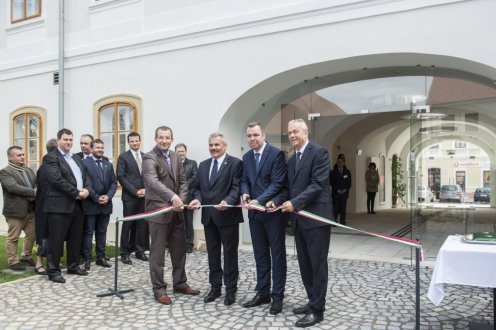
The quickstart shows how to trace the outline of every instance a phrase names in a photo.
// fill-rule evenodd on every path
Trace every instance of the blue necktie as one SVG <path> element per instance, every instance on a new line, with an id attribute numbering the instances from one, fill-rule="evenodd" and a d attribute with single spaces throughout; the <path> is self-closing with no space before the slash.
<path id="1" fill-rule="evenodd" d="M 104 178 L 104 174 L 102 165 L 102 161 L 100 160 L 96 160 L 97 166 L 100 170 L 102 177 L 103 178 Z"/>
<path id="2" fill-rule="evenodd" d="M 214 159 L 214 163 L 211 171 L 210 180 L 211 185 L 215 179 L 216 176 L 218 171 L 218 163 L 217 159 Z"/>
<path id="3" fill-rule="evenodd" d="M 255 159 L 256 169 L 258 170 L 260 162 L 260 153 L 256 152 L 255 155 Z"/>
<path id="4" fill-rule="evenodd" d="M 302 152 L 301 154 L 301 152 L 297 152 L 296 157 L 296 169 L 298 169 L 301 159 Z"/>

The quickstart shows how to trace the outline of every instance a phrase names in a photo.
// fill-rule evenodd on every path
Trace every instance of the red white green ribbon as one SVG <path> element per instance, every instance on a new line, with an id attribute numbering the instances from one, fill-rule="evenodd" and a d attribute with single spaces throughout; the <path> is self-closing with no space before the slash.
<path id="1" fill-rule="evenodd" d="M 116 222 L 124 222 L 131 221 L 153 217 L 158 215 L 167 213 L 173 210 L 173 207 L 169 205 L 158 209 L 157 210 L 141 213 L 116 219 Z M 236 205 L 222 205 L 229 208 L 238 207 L 244 207 L 248 209 L 251 209 L 264 212 L 267 210 L 262 206 L 258 205 L 242 204 L 238 204 Z M 211 207 L 217 207 L 220 205 L 216 204 L 217 205 L 201 205 L 200 208 Z"/>
<path id="2" fill-rule="evenodd" d="M 413 240 L 379 233 L 366 231 L 347 226 L 304 210 L 300 211 L 294 211 L 293 213 L 303 216 L 309 219 L 355 231 L 384 239 L 409 246 L 420 250 L 420 258 L 422 261 L 423 252 L 421 243 Z M 149 218 L 155 216 L 173 211 L 173 206 L 167 206 L 156 210 L 116 219 L 117 222 L 123 222 Z M 246 204 L 238 204 L 236 205 L 224 205 L 224 207 L 242 207 L 263 212 L 267 212 L 271 213 L 282 209 L 281 205 L 273 210 L 269 211 L 264 207 L 260 205 Z M 220 205 L 201 205 L 200 208 L 211 207 L 217 207 Z"/>

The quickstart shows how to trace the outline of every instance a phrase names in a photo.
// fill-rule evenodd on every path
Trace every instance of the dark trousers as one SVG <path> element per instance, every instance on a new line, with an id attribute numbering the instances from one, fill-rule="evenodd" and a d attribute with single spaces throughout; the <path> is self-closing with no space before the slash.
<path id="1" fill-rule="evenodd" d="M 194 245 L 194 240 L 193 219 L 193 210 L 190 210 L 185 208 L 183 211 L 185 221 L 185 225 L 186 243 L 188 247 Z"/>
<path id="2" fill-rule="evenodd" d="M 336 220 L 338 216 L 339 214 L 340 216 L 340 223 L 345 224 L 346 224 L 346 214 L 347 198 L 345 195 L 339 196 L 333 196 L 332 200 L 333 204 L 334 214 Z"/>
<path id="3" fill-rule="evenodd" d="M 65 239 L 67 242 L 67 270 L 76 270 L 79 266 L 79 259 L 82 239 L 83 235 L 84 217 L 81 201 L 77 200 L 73 212 L 68 214 L 64 213 L 47 213 L 49 235 L 47 259 L 47 272 L 50 279 L 61 274 L 60 265 L 60 260 L 63 253 L 63 246 Z"/>
<path id="4" fill-rule="evenodd" d="M 35 226 L 36 242 L 38 246 L 37 252 L 37 256 L 41 257 L 45 257 L 47 252 L 48 236 L 48 228 L 47 213 L 43 212 L 43 208 L 42 206 L 43 200 L 39 202 L 41 202 L 41 207 L 36 206 L 35 213 Z"/>
<path id="5" fill-rule="evenodd" d="M 209 268 L 209 281 L 211 285 L 211 290 L 215 292 L 220 292 L 222 285 L 222 279 L 224 279 L 224 283 L 226 287 L 226 292 L 234 294 L 237 290 L 237 284 L 239 275 L 238 260 L 239 230 L 239 224 L 219 227 L 211 221 L 209 224 L 204 226 L 207 247 Z M 224 270 L 222 269 L 221 260 L 221 248 L 223 248 L 224 256 Z"/>
<path id="6" fill-rule="evenodd" d="M 331 226 L 322 226 L 309 229 L 305 229 L 297 225 L 295 231 L 295 240 L 300 271 L 303 283 L 308 297 L 310 310 L 314 313 L 321 315 L 325 309 L 325 301 L 328 283 L 328 260 L 327 260 L 330 241 Z"/>
<path id="7" fill-rule="evenodd" d="M 185 233 L 183 221 L 175 212 L 172 221 L 168 223 L 156 223 L 148 221 L 148 225 L 151 239 L 149 258 L 149 265 L 151 281 L 154 294 L 158 295 L 162 295 L 166 294 L 167 285 L 164 280 L 165 253 L 166 243 L 170 252 L 172 267 L 173 288 L 182 288 L 187 286 L 187 280 L 185 271 L 186 253 Z"/>
<path id="8" fill-rule="evenodd" d="M 374 211 L 374 204 L 375 200 L 376 192 L 367 192 L 367 208 L 368 212 L 370 212 Z"/>
<path id="9" fill-rule="evenodd" d="M 250 218 L 249 223 L 257 273 L 257 284 L 255 289 L 260 297 L 269 297 L 270 294 L 275 302 L 284 300 L 284 292 L 286 280 L 286 273 L 287 269 L 285 243 L 285 231 L 286 225 L 285 218 L 281 212 L 270 214 L 260 212 L 256 212 Z M 271 295 L 271 267 L 272 269 L 272 279 L 273 287 Z"/>
<path id="10" fill-rule="evenodd" d="M 146 220 L 142 219 L 139 220 L 123 222 L 121 232 L 120 252 L 121 256 L 129 255 L 134 252 L 140 253 L 149 250 L 149 235 L 148 226 Z M 137 199 L 123 201 L 123 216 L 129 216 L 145 212 L 145 207 L 144 198 L 135 198 Z"/>
<path id="11" fill-rule="evenodd" d="M 105 259 L 105 250 L 107 229 L 109 221 L 110 214 L 101 214 L 97 215 L 86 215 L 84 223 L 84 232 L 82 250 L 82 255 L 84 259 L 92 259 L 92 246 L 93 234 L 95 234 L 95 240 L 96 246 L 95 250 L 96 252 L 97 260 L 101 260 Z"/>

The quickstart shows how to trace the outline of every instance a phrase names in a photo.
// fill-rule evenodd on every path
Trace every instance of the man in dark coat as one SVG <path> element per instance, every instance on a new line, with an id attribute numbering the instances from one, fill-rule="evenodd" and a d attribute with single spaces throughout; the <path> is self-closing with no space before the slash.
<path id="1" fill-rule="evenodd" d="M 349 191 L 351 187 L 352 181 L 351 173 L 348 169 L 345 164 L 345 158 L 344 154 L 339 154 L 335 165 L 333 169 L 330 173 L 330 183 L 332 191 L 332 199 L 335 219 L 338 219 L 338 216 L 341 224 L 346 225 L 346 214 L 347 200 L 349 196 Z"/>
<path id="2" fill-rule="evenodd" d="M 289 200 L 283 203 L 282 208 L 283 212 L 307 211 L 322 217 L 332 217 L 331 193 L 329 183 L 329 156 L 327 150 L 318 145 L 309 142 L 307 124 L 301 119 L 296 119 L 288 122 L 288 134 L 290 143 L 294 147 L 295 153 L 288 161 L 288 182 Z M 331 225 L 310 219 L 293 213 L 291 216 L 301 276 L 308 298 L 308 303 L 293 310 L 294 314 L 301 314 L 306 315 L 295 323 L 296 327 L 306 327 L 311 326 L 322 321 L 325 308 L 325 300 L 328 282 L 328 263 L 327 259 L 330 241 Z"/>
<path id="3" fill-rule="evenodd" d="M 103 159 L 104 147 L 103 141 L 99 139 L 95 139 L 92 143 L 92 156 L 88 157 L 83 160 L 83 164 L 92 183 L 92 188 L 90 192 L 90 198 L 83 200 L 83 208 L 85 215 L 84 234 L 82 248 L 82 255 L 85 260 L 84 269 L 90 270 L 92 254 L 92 246 L 93 234 L 95 234 L 96 250 L 96 265 L 108 268 L 112 266 L 107 261 L 105 255 L 106 236 L 108 224 L 113 207 L 112 203 L 112 199 L 116 192 L 117 188 L 117 182 L 114 171 L 113 165 L 108 160 Z"/>
<path id="4" fill-rule="evenodd" d="M 192 188 L 197 177 L 198 169 L 197 162 L 193 160 L 187 158 L 187 146 L 182 143 L 175 145 L 175 151 L 179 156 L 181 160 L 185 174 L 186 179 L 188 186 L 188 194 L 184 204 L 189 204 L 193 199 Z M 193 217 L 193 210 L 186 208 L 183 211 L 185 221 L 186 239 L 187 249 L 187 253 L 193 253 L 194 240 Z"/>
<path id="5" fill-rule="evenodd" d="M 240 188 L 242 176 L 242 163 L 239 159 L 226 154 L 227 143 L 221 133 L 212 133 L 209 139 L 209 150 L 212 157 L 200 163 L 196 182 L 194 188 L 195 199 L 188 205 L 192 209 L 200 208 L 201 204 L 208 205 L 217 205 L 213 207 L 202 208 L 202 223 L 204 227 L 208 255 L 210 291 L 204 298 L 205 303 L 214 302 L 221 294 L 222 283 L 223 279 L 226 288 L 225 305 L 231 305 L 235 302 L 239 274 L 238 261 L 239 229 L 239 223 L 243 222 L 242 210 L 237 207 L 230 207 L 226 205 L 236 205 L 240 203 Z M 221 261 L 221 249 L 224 253 L 224 270 Z"/>
<path id="6" fill-rule="evenodd" d="M 91 189 L 91 182 L 83 166 L 81 158 L 71 153 L 71 149 L 73 145 L 73 132 L 64 128 L 57 133 L 58 148 L 44 156 L 43 163 L 46 168 L 48 181 L 48 190 L 44 205 L 44 210 L 47 214 L 49 233 L 47 260 L 47 271 L 49 280 L 58 283 L 65 283 L 65 279 L 61 276 L 60 261 L 63 251 L 64 240 L 67 240 L 67 273 L 83 276 L 89 274 L 79 267 L 80 252 L 84 225 L 84 215 L 81 202 L 88 197 Z"/>

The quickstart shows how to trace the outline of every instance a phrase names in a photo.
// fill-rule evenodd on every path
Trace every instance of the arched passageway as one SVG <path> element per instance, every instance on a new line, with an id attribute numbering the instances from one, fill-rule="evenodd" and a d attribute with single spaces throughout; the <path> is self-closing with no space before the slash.
<path id="1" fill-rule="evenodd" d="M 243 133 L 248 122 L 257 120 L 266 126 L 266 134 L 270 142 L 292 154 L 285 132 L 288 121 L 294 118 L 302 118 L 306 120 L 310 129 L 311 140 L 328 148 L 333 162 L 338 153 L 347 154 L 347 164 L 355 179 L 348 205 L 349 212 L 359 216 L 365 211 L 365 184 L 363 178 L 368 162 L 376 159 L 382 162 L 382 194 L 379 209 L 386 210 L 391 208 L 391 157 L 397 153 L 404 161 L 405 177 L 411 175 L 410 160 L 416 164 L 415 172 L 420 170 L 419 181 L 429 177 L 426 150 L 440 145 L 444 149 L 446 143 L 466 143 L 480 151 L 478 164 L 483 164 L 478 173 L 482 185 L 483 172 L 494 178 L 496 153 L 491 143 L 496 138 L 496 90 L 491 76 L 496 73 L 496 69 L 464 59 L 428 54 L 403 54 L 377 54 L 330 61 L 293 69 L 268 78 L 241 95 L 226 112 L 220 124 L 220 129 L 230 136 L 231 146 L 245 152 L 247 147 Z M 439 115 L 416 121 L 412 120 L 418 111 Z M 404 219 L 405 224 L 412 227 L 412 219 Z M 474 159 L 472 155 L 467 155 L 467 160 Z M 492 179 L 488 185 L 495 187 Z M 491 206 L 496 205 L 493 198 Z"/>

